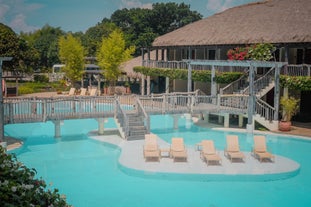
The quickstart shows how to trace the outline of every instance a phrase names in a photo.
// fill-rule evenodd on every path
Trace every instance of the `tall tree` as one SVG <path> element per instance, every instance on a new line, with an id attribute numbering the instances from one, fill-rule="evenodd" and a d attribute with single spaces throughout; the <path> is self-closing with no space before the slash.
<path id="1" fill-rule="evenodd" d="M 65 67 L 61 69 L 65 72 L 67 79 L 68 77 L 73 85 L 76 81 L 83 79 L 82 78 L 82 76 L 84 72 L 84 49 L 82 45 L 80 40 L 72 36 L 74 35 L 70 34 L 66 35 L 68 36 L 64 36 L 60 37 L 59 42 L 59 56 L 61 60 L 65 65 Z"/>
<path id="2" fill-rule="evenodd" d="M 81 38 L 82 43 L 85 48 L 86 48 L 87 56 L 96 56 L 96 52 L 98 47 L 99 47 L 103 37 L 108 37 L 111 32 L 118 28 L 116 25 L 109 20 L 108 19 L 104 19 L 102 22 L 97 24 L 96 26 L 89 28 Z"/>
<path id="3" fill-rule="evenodd" d="M 4 66 L 3 69 L 6 70 L 19 70 L 25 72 L 31 72 L 35 67 L 36 69 L 36 62 L 38 61 L 39 55 L 38 57 L 38 52 L 25 40 L 17 35 L 11 28 L 5 25 L 0 23 L 0 56 L 6 56 L 13 57 L 12 61 L 6 62 L 4 62 Z"/>
<path id="4" fill-rule="evenodd" d="M 141 54 L 139 48 L 144 47 L 149 47 L 157 36 L 170 32 L 185 25 L 198 20 L 202 18 L 202 15 L 195 11 L 190 11 L 190 6 L 183 3 L 179 4 L 173 3 L 157 3 L 152 5 L 152 9 L 143 9 L 139 8 L 116 10 L 111 16 L 111 21 L 121 28 L 125 35 L 125 40 L 135 45 L 138 50 L 136 50 L 135 55 Z"/>
<path id="5" fill-rule="evenodd" d="M 155 33 L 159 34 L 157 35 L 162 35 L 166 33 L 170 32 L 186 25 L 193 22 L 201 19 L 202 15 L 195 11 L 191 11 L 190 9 L 190 5 L 188 5 L 184 3 L 179 4 L 171 2 L 167 3 L 159 3 L 153 4 L 153 8 L 151 13 L 150 15 L 151 19 L 149 21 L 153 28 Z"/>
<path id="6" fill-rule="evenodd" d="M 121 73 L 120 65 L 131 58 L 131 54 L 133 54 L 135 50 L 135 47 L 132 47 L 126 48 L 125 39 L 124 41 L 123 33 L 119 30 L 114 30 L 107 38 L 103 38 L 101 45 L 97 53 L 97 57 L 98 63 L 101 68 L 106 79 L 113 85 L 114 85 Z"/>
<path id="7" fill-rule="evenodd" d="M 44 70 L 45 69 L 51 68 L 55 63 L 59 63 L 58 50 L 58 38 L 65 34 L 59 27 L 55 28 L 48 25 L 45 25 L 40 29 L 32 33 L 22 33 L 21 36 L 35 48 L 38 52 L 40 56 L 39 60 L 38 65 L 39 68 Z"/>

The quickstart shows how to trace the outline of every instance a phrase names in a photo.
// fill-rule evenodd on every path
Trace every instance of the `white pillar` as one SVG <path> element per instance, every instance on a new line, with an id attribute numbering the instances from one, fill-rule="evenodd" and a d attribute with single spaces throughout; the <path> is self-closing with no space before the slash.
<path id="1" fill-rule="evenodd" d="M 104 124 L 106 120 L 107 119 L 102 118 L 98 118 L 97 120 L 98 124 L 98 133 L 99 135 L 103 135 L 104 133 Z"/>
<path id="2" fill-rule="evenodd" d="M 61 129 L 60 124 L 61 126 L 61 120 L 55 120 L 57 121 L 53 121 L 54 125 L 54 130 L 55 128 L 54 132 L 55 130 L 54 137 L 57 138 L 61 137 Z"/>
<path id="3" fill-rule="evenodd" d="M 144 95 L 145 87 L 145 77 L 143 74 L 141 77 L 141 95 Z"/>
<path id="4" fill-rule="evenodd" d="M 209 121 L 209 113 L 203 113 L 204 122 L 208 123 Z"/>
<path id="5" fill-rule="evenodd" d="M 165 82 L 165 93 L 169 93 L 169 77 L 166 77 Z"/>
<path id="6" fill-rule="evenodd" d="M 230 120 L 229 116 L 230 118 L 229 113 L 225 113 L 224 116 L 224 126 L 225 128 L 229 128 L 229 118 Z"/>
<path id="7" fill-rule="evenodd" d="M 211 80 L 211 94 L 212 96 L 216 96 L 217 94 L 217 87 L 215 77 L 216 79 L 215 71 L 215 67 L 216 66 L 212 65 Z"/>
<path id="8" fill-rule="evenodd" d="M 147 95 L 150 95 L 150 76 L 147 76 Z"/>

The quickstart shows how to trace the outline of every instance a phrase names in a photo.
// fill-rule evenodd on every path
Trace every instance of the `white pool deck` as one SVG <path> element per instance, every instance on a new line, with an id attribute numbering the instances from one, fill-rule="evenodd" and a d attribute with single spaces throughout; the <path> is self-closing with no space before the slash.
<path id="1" fill-rule="evenodd" d="M 265 180 L 283 179 L 298 175 L 301 166 L 296 162 L 283 156 L 275 155 L 275 162 L 266 161 L 260 162 L 252 156 L 250 152 L 244 152 L 246 157 L 245 162 L 237 161 L 232 162 L 226 157 L 224 155 L 223 151 L 219 150 L 218 152 L 222 159 L 221 165 L 215 164 L 209 164 L 209 165 L 200 158 L 200 151 L 195 146 L 187 146 L 187 150 L 188 158 L 187 162 L 181 160 L 176 162 L 168 156 L 168 154 L 164 152 L 162 153 L 163 157 L 159 161 L 151 160 L 146 161 L 143 156 L 143 150 L 144 140 L 130 141 L 126 141 L 122 139 L 117 135 L 102 135 L 102 136 L 91 134 L 89 138 L 114 145 L 120 148 L 121 151 L 119 159 L 119 164 L 124 171 L 125 168 L 127 172 L 135 172 L 134 174 L 140 173 L 144 175 L 149 174 L 149 175 L 164 174 L 172 176 L 177 175 L 203 175 L 211 178 L 216 175 L 223 175 L 233 179 L 237 174 L 241 180 L 243 176 L 260 178 L 261 176 Z M 161 149 L 169 149 L 170 145 L 171 144 L 164 141 L 158 137 L 158 143 Z"/>

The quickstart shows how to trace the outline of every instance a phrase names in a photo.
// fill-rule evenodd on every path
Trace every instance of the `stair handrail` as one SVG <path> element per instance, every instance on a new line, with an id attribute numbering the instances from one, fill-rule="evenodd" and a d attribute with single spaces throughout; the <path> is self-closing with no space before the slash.
<path id="1" fill-rule="evenodd" d="M 144 119 L 144 123 L 146 128 L 146 132 L 147 134 L 150 133 L 150 118 L 148 114 L 146 112 L 144 108 L 142 103 L 141 102 L 139 98 L 136 98 L 136 108 L 137 112 L 139 115 L 143 115 Z"/>
<path id="2" fill-rule="evenodd" d="M 119 122 L 121 127 L 122 127 L 124 134 L 126 140 L 129 136 L 129 131 L 130 133 L 129 126 L 129 120 L 127 115 L 123 109 L 122 108 L 119 100 L 117 99 L 114 101 L 116 102 L 115 106 L 116 104 L 115 111 L 116 109 L 115 115 Z"/>
<path id="3" fill-rule="evenodd" d="M 277 113 L 275 108 L 270 105 L 266 102 L 259 98 L 256 98 L 255 110 L 256 114 L 260 115 L 260 116 L 265 118 L 266 120 L 273 121 L 274 119 L 275 113 Z"/>
<path id="4" fill-rule="evenodd" d="M 248 78 L 249 70 L 248 70 L 246 71 L 245 71 L 243 75 L 238 79 L 232 82 L 223 88 L 220 89 L 220 95 L 227 94 L 232 94 L 237 91 L 242 87 L 243 87 L 244 84 L 243 83 L 245 82 L 245 78 Z"/>
<path id="5" fill-rule="evenodd" d="M 254 81 L 254 93 L 257 94 L 263 89 L 269 85 L 274 79 L 275 71 L 275 67 L 271 67 L 270 70 L 261 77 Z M 243 94 L 249 94 L 249 86 L 243 90 Z"/>

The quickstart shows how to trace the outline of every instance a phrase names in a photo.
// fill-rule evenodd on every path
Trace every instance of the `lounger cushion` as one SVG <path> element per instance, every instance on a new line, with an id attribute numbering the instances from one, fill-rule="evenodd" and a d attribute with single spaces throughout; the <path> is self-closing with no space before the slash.
<path id="1" fill-rule="evenodd" d="M 144 151 L 154 151 L 158 150 L 158 146 L 156 145 L 146 145 L 144 149 L 146 150 Z"/>

